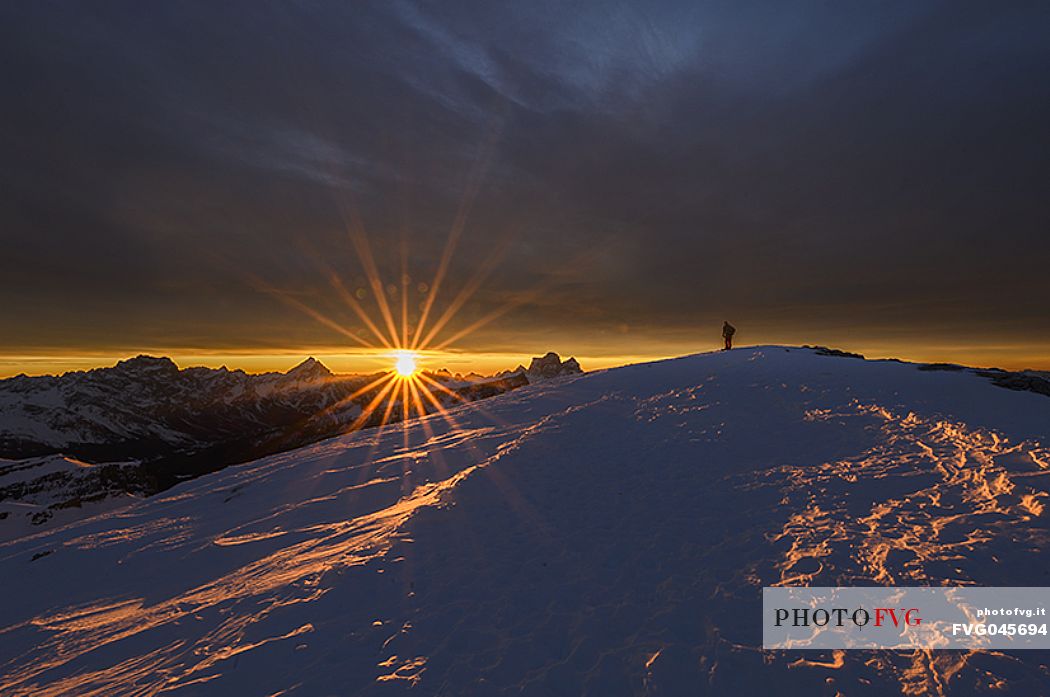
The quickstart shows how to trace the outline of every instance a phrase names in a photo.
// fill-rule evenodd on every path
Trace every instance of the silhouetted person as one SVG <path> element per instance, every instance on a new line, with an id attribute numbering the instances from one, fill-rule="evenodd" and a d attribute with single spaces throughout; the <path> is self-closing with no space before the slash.
<path id="1" fill-rule="evenodd" d="M 732 347 L 732 339 L 735 333 L 735 328 L 726 321 L 723 322 L 722 335 L 723 336 L 725 345 L 723 350 L 730 350 Z"/>

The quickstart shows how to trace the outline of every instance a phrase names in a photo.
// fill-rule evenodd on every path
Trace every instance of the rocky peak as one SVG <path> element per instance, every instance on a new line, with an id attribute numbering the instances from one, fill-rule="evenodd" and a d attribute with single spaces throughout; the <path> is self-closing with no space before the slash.
<path id="1" fill-rule="evenodd" d="M 319 379 L 331 377 L 334 374 L 323 364 L 311 356 L 287 372 L 285 376 L 297 379 Z"/>
<path id="2" fill-rule="evenodd" d="M 177 373 L 179 369 L 172 359 L 165 357 L 157 357 L 143 354 L 135 357 L 119 361 L 111 370 L 127 373 Z"/>
<path id="3" fill-rule="evenodd" d="M 539 379 L 548 379 L 565 375 L 578 374 L 583 372 L 578 362 L 573 358 L 562 361 L 557 353 L 549 352 L 542 357 L 534 357 L 531 361 L 529 368 L 525 371 L 530 380 Z"/>

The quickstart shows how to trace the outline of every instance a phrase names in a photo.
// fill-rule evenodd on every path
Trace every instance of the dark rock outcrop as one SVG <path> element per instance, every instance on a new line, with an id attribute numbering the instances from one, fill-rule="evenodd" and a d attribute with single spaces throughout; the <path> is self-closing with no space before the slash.
<path id="1" fill-rule="evenodd" d="M 960 365 L 947 363 L 931 363 L 927 364 L 922 364 L 917 367 L 921 371 L 927 371 L 931 372 L 936 371 L 960 371 L 965 369 L 965 367 Z"/>
<path id="2" fill-rule="evenodd" d="M 577 360 L 570 357 L 563 362 L 557 353 L 549 352 L 542 357 L 534 357 L 525 373 L 530 381 L 543 380 L 569 375 L 579 374 L 583 372 Z"/>
<path id="3" fill-rule="evenodd" d="M 1045 376 L 1026 371 L 1020 372 L 1012 372 L 997 370 L 979 370 L 975 372 L 981 376 L 989 379 L 997 386 L 1016 391 L 1028 391 L 1043 395 L 1050 396 L 1050 380 Z"/>
<path id="4" fill-rule="evenodd" d="M 823 346 L 811 345 L 805 345 L 801 347 L 803 348 L 811 350 L 819 355 L 826 356 L 843 357 L 856 358 L 864 360 L 865 356 L 861 354 L 831 348 Z"/>

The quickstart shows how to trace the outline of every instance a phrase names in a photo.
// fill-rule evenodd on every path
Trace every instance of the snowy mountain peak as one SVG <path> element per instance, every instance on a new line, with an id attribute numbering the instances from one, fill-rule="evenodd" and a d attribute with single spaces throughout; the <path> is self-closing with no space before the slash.
<path id="1" fill-rule="evenodd" d="M 324 364 L 312 357 L 309 357 L 288 371 L 285 376 L 301 379 L 315 379 L 331 377 L 333 374 Z"/>

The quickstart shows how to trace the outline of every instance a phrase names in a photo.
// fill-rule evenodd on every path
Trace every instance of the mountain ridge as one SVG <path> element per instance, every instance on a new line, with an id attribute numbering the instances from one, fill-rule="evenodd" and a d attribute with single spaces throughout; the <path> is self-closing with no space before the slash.
<path id="1" fill-rule="evenodd" d="M 337 375 L 315 357 L 308 357 L 286 372 L 249 373 L 225 368 L 180 367 L 169 357 L 141 354 L 102 368 L 68 372 L 58 376 L 18 376 L 0 381 L 0 457 L 23 462 L 17 481 L 5 476 L 0 467 L 0 518 L 27 517 L 35 524 L 45 524 L 53 517 L 69 519 L 69 508 L 93 507 L 108 498 L 153 495 L 185 479 L 344 433 L 347 429 L 373 427 L 381 421 L 403 419 L 404 409 L 364 411 L 382 389 L 374 382 L 385 373 Z M 486 378 L 434 373 L 427 376 L 444 386 L 418 407 L 428 411 L 454 402 L 483 399 L 565 372 L 559 360 L 551 375 L 511 374 Z M 0 525 L 0 534 L 21 534 L 22 526 Z M 101 466 L 84 468 L 68 464 L 78 459 Z M 64 472 L 53 471 L 54 462 L 67 462 Z M 26 473 L 40 471 L 37 481 L 25 481 Z"/>

